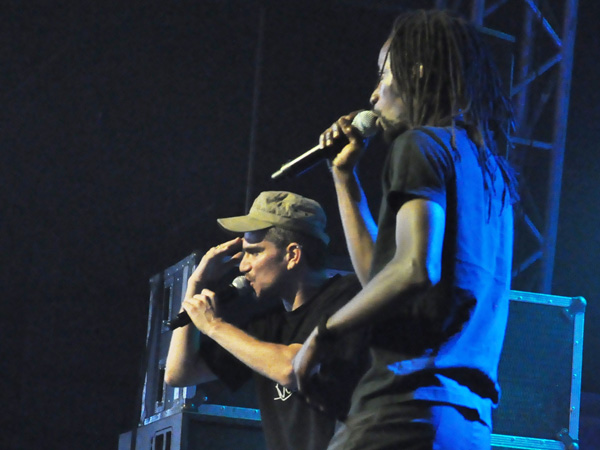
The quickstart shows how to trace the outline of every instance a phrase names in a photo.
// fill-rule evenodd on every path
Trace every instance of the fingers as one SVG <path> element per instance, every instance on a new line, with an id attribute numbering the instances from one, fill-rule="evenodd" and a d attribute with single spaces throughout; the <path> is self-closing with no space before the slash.
<path id="1" fill-rule="evenodd" d="M 210 309 L 215 309 L 216 305 L 216 296 L 214 292 L 210 290 L 206 289 L 203 289 L 200 295 L 203 296 L 203 300 L 207 303 Z"/>
<path id="2" fill-rule="evenodd" d="M 209 319 L 215 316 L 217 308 L 216 297 L 215 293 L 207 289 L 203 289 L 201 293 L 197 294 L 190 298 L 184 300 L 183 307 L 191 317 L 195 317 L 204 316 L 204 320 Z"/>
<path id="3" fill-rule="evenodd" d="M 341 117 L 319 136 L 319 147 L 324 148 L 332 145 L 336 139 L 337 139 L 344 134 L 351 143 L 363 142 L 357 135 L 354 128 L 352 126 L 352 121 L 360 110 L 343 116 Z"/>
<path id="4" fill-rule="evenodd" d="M 319 140 L 319 147 L 324 148 L 333 145 L 334 141 L 339 138 L 343 134 L 345 134 L 345 125 L 341 122 L 342 118 L 336 122 L 330 127 L 321 134 Z"/>
<path id="5" fill-rule="evenodd" d="M 242 243 L 243 239 L 239 237 L 234 239 L 217 245 L 209 249 L 204 255 L 198 266 L 194 272 L 195 277 L 206 282 L 217 279 L 225 273 L 229 269 L 236 266 L 241 258 Z"/>
<path id="6" fill-rule="evenodd" d="M 320 135 L 319 140 L 319 146 L 320 148 L 324 148 L 332 144 L 332 130 L 333 129 L 329 128 L 326 130 Z"/>
<path id="7" fill-rule="evenodd" d="M 237 253 L 241 250 L 242 246 L 242 238 L 236 236 L 236 238 L 226 242 L 217 245 L 211 248 L 208 253 L 210 252 L 214 255 L 229 255 L 233 253 Z"/>
<path id="8" fill-rule="evenodd" d="M 296 389 L 301 392 L 303 392 L 304 385 L 303 372 L 300 359 L 303 358 L 298 354 L 293 358 L 292 363 L 294 374 Z"/>
<path id="9" fill-rule="evenodd" d="M 318 364 L 316 350 L 316 341 L 315 343 L 316 330 L 313 330 L 298 352 L 292 360 L 292 364 L 295 375 L 297 387 L 299 391 L 306 393 L 308 386 L 307 382 L 311 372 L 315 365 Z"/>
<path id="10" fill-rule="evenodd" d="M 190 310 L 203 312 L 209 309 L 214 309 L 214 301 L 215 295 L 211 290 L 203 289 L 201 293 L 197 294 L 190 298 L 185 299 L 183 303 L 184 309 L 190 313 Z"/>
<path id="11" fill-rule="evenodd" d="M 203 290 L 201 293 L 185 299 L 182 305 L 184 310 L 188 313 L 195 327 L 202 333 L 209 336 L 215 320 L 218 316 L 214 307 L 214 301 L 215 297 L 213 292 L 208 290 Z"/>
<path id="12" fill-rule="evenodd" d="M 218 281 L 230 270 L 238 266 L 243 256 L 242 250 L 243 248 L 243 240 L 240 236 L 236 238 L 219 244 L 211 248 L 204 254 L 199 263 L 188 280 L 188 285 L 186 289 L 186 296 L 190 297 L 199 292 L 201 288 L 210 284 Z"/>
<path id="13" fill-rule="evenodd" d="M 352 143 L 358 143 L 358 142 L 362 143 L 362 137 L 359 136 L 357 131 L 352 125 L 353 116 L 343 116 L 338 120 L 337 125 L 339 132 L 343 133 L 348 139 Z"/>
<path id="14" fill-rule="evenodd" d="M 217 256 L 223 256 L 222 262 L 226 265 L 227 269 L 237 266 L 241 260 L 243 256 L 242 249 L 242 238 L 236 238 L 236 239 L 220 244 L 215 247 L 215 252 Z"/>

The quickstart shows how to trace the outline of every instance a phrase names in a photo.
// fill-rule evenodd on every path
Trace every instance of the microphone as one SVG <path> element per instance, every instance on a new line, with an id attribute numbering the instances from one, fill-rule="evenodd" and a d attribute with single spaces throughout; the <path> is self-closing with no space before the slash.
<path id="1" fill-rule="evenodd" d="M 230 284 L 214 291 L 221 305 L 225 304 L 250 291 L 251 287 L 244 275 L 240 275 L 233 280 Z M 163 325 L 167 327 L 169 330 L 173 330 L 177 328 L 182 327 L 191 323 L 191 318 L 185 310 L 178 314 L 175 318 L 167 321 L 163 321 Z"/>
<path id="2" fill-rule="evenodd" d="M 297 176 L 307 171 L 321 161 L 334 156 L 348 143 L 348 139 L 343 135 L 335 139 L 333 144 L 327 147 L 323 148 L 316 146 L 298 157 L 282 165 L 280 169 L 272 174 L 271 178 L 275 180 L 285 177 Z M 376 124 L 377 116 L 371 111 L 366 110 L 358 113 L 352 121 L 352 125 L 363 138 L 368 138 L 374 136 L 379 130 Z"/>

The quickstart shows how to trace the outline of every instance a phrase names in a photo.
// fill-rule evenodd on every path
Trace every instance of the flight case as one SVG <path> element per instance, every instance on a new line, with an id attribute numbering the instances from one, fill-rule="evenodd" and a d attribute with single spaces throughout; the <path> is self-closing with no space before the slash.
<path id="1" fill-rule="evenodd" d="M 143 387 L 138 427 L 119 436 L 119 450 L 158 450 L 227 449 L 234 448 L 256 450 L 265 448 L 260 419 L 260 415 L 254 395 L 252 381 L 234 393 L 230 392 L 223 384 L 217 381 L 201 385 L 178 388 L 167 385 L 164 381 L 166 360 L 172 332 L 164 323 L 176 316 L 180 309 L 186 291 L 187 281 L 200 259 L 200 253 L 194 252 L 177 263 L 150 278 L 150 296 Z M 241 316 L 247 311 L 259 309 L 255 304 L 248 304 L 248 299 L 241 298 L 238 305 L 232 305 Z"/>
<path id="2" fill-rule="evenodd" d="M 492 443 L 493 449 L 569 449 L 578 438 L 581 385 L 584 317 L 586 302 L 582 297 L 566 297 L 511 290 L 507 330 L 499 367 L 499 380 L 502 390 L 500 405 L 493 415 L 494 425 Z"/>
<path id="3" fill-rule="evenodd" d="M 492 445 L 495 450 L 514 449 L 561 449 L 575 450 L 578 438 L 585 301 L 582 297 L 564 297 L 511 290 L 506 335 L 499 368 L 499 380 L 502 390 L 500 405 L 493 415 L 494 425 Z M 186 450 L 194 447 L 208 449 L 234 448 L 255 449 L 264 448 L 259 412 L 250 386 L 232 394 L 218 382 L 208 385 L 174 388 L 164 384 L 164 370 L 171 333 L 162 322 L 174 317 L 180 309 L 188 279 L 199 260 L 198 252 L 192 254 L 150 279 L 150 305 L 148 321 L 146 367 L 138 428 L 120 435 L 119 450 Z M 253 310 L 256 305 L 245 305 Z"/>

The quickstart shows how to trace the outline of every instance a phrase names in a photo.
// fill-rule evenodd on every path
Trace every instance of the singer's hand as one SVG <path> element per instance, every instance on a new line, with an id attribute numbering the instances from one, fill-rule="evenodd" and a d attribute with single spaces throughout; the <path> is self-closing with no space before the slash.
<path id="1" fill-rule="evenodd" d="M 205 335 L 210 335 L 211 328 L 218 319 L 217 309 L 218 301 L 214 292 L 204 288 L 201 293 L 193 296 L 193 297 L 184 299 L 182 306 L 189 316 L 196 328 Z"/>
<path id="2" fill-rule="evenodd" d="M 188 289 L 185 297 L 190 297 L 197 293 L 200 287 L 204 286 L 208 283 L 217 281 L 225 275 L 231 269 L 238 266 L 243 256 L 242 249 L 242 238 L 238 238 L 225 242 L 214 247 L 207 251 L 190 277 L 188 281 Z"/>
<path id="3" fill-rule="evenodd" d="M 314 393 L 311 392 L 309 378 L 313 376 L 318 369 L 319 364 L 329 346 L 320 344 L 317 338 L 317 328 L 309 336 L 293 359 L 292 363 L 298 389 L 310 400 Z M 319 404 L 316 399 L 312 402 Z"/>
<path id="4" fill-rule="evenodd" d="M 342 172 L 346 172 L 351 173 L 354 169 L 360 158 L 365 147 L 363 139 L 351 125 L 354 118 L 360 111 L 356 111 L 341 117 L 329 128 L 320 136 L 319 145 L 324 148 L 333 144 L 334 140 L 343 134 L 347 137 L 349 142 L 334 158 L 332 162 L 332 167 Z"/>

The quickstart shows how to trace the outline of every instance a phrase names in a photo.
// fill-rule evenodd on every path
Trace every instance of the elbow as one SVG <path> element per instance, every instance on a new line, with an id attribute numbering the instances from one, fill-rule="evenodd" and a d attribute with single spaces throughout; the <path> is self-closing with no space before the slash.
<path id="1" fill-rule="evenodd" d="M 165 371 L 164 380 L 166 384 L 172 387 L 183 387 L 184 385 L 182 382 L 181 377 L 178 377 L 176 373 L 175 373 L 167 367 Z"/>
<path id="2" fill-rule="evenodd" d="M 281 379 L 280 384 L 287 388 L 291 390 L 295 390 L 297 386 L 296 383 L 296 379 L 293 371 L 289 371 L 291 372 L 282 375 Z"/>
<path id="3" fill-rule="evenodd" d="M 189 370 L 184 369 L 175 367 L 171 367 L 167 364 L 164 375 L 164 382 L 168 385 L 172 387 L 185 387 L 190 386 L 196 384 L 194 380 L 190 377 Z"/>
<path id="4" fill-rule="evenodd" d="M 431 288 L 440 282 L 441 278 L 441 266 L 438 264 L 419 264 L 413 261 L 413 275 L 414 287 L 418 290 L 425 291 Z"/>
<path id="5" fill-rule="evenodd" d="M 425 275 L 424 277 L 426 281 L 428 288 L 433 286 L 437 284 L 441 281 L 441 267 L 438 265 L 429 265 L 425 270 Z"/>
<path id="6" fill-rule="evenodd" d="M 288 389 L 293 390 L 297 389 L 295 373 L 293 368 L 291 360 L 286 366 L 282 368 L 281 372 L 278 376 L 276 381 L 281 385 Z"/>

